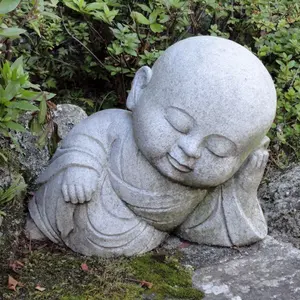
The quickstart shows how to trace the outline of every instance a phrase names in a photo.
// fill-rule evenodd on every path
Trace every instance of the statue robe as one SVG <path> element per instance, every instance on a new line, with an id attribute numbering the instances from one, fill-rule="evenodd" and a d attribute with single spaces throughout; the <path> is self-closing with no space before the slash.
<path id="1" fill-rule="evenodd" d="M 128 256 L 146 252 L 158 246 L 165 238 L 168 232 L 176 230 L 177 234 L 191 241 L 221 246 L 246 245 L 261 239 L 266 235 L 265 221 L 256 197 L 245 195 L 233 180 L 208 191 L 185 186 L 170 181 L 153 168 L 137 148 L 133 138 L 131 112 L 116 110 L 110 110 L 109 114 L 104 111 L 93 115 L 73 128 L 53 157 L 47 170 L 37 180 L 41 185 L 29 205 L 30 214 L 34 222 L 43 234 L 55 243 L 65 244 L 73 250 L 86 255 L 98 255 L 103 256 L 124 255 Z M 98 187 L 91 201 L 81 204 L 74 204 L 64 201 L 61 189 L 65 172 L 70 167 L 82 167 L 96 171 L 99 178 Z"/>

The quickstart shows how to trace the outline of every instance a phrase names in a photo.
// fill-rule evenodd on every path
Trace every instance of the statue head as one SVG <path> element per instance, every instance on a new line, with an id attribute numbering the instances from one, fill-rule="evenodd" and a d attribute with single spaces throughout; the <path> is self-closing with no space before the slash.
<path id="1" fill-rule="evenodd" d="M 268 72 L 259 59 L 247 49 L 232 41 L 216 37 L 203 36 L 185 39 L 169 47 L 155 63 L 152 69 L 145 67 L 140 68 L 134 78 L 132 88 L 127 100 L 127 105 L 133 114 L 133 129 L 137 146 L 150 163 L 162 174 L 172 180 L 185 185 L 203 188 L 217 186 L 232 177 L 252 151 L 257 148 L 265 136 L 273 121 L 276 109 L 276 91 L 272 80 Z"/>

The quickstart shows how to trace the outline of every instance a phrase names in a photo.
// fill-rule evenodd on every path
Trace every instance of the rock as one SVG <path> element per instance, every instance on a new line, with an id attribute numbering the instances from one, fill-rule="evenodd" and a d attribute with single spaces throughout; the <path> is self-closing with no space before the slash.
<path id="1" fill-rule="evenodd" d="M 24 176 L 31 189 L 33 189 L 35 180 L 41 172 L 45 169 L 48 164 L 50 158 L 50 154 L 47 147 L 39 148 L 36 144 L 39 137 L 31 134 L 28 124 L 31 119 L 31 113 L 26 113 L 21 117 L 21 122 L 28 130 L 25 132 L 19 132 L 14 135 L 20 146 L 21 152 L 20 154 L 15 148 L 16 155 L 20 165 L 20 171 Z M 87 116 L 85 112 L 80 108 L 74 105 L 66 104 L 60 104 L 62 105 L 57 105 L 57 109 L 53 111 L 54 115 L 53 121 L 57 124 L 59 137 L 62 138 L 72 129 L 72 127 L 78 123 Z"/>
<path id="2" fill-rule="evenodd" d="M 300 248 L 300 165 L 296 165 L 291 167 L 283 172 L 272 172 L 261 186 L 258 193 L 268 224 L 269 230 L 269 234 L 279 239 L 293 243 L 294 246 Z"/>
<path id="3" fill-rule="evenodd" d="M 6 189 L 11 183 L 11 173 L 8 167 L 4 164 L 0 166 L 0 189 Z"/>
<path id="4" fill-rule="evenodd" d="M 194 266 L 195 271 L 193 277 L 193 286 L 206 294 L 204 300 L 224 300 L 228 299 L 235 300 L 266 300 L 273 299 L 296 300 L 300 299 L 300 251 L 289 244 L 277 241 L 273 238 L 268 236 L 262 241 L 248 247 L 232 248 L 213 247 L 204 245 L 190 244 L 175 237 L 170 236 L 162 247 L 172 253 L 176 253 L 180 250 L 182 264 Z"/>
<path id="5" fill-rule="evenodd" d="M 19 132 L 15 135 L 19 144 L 21 152 L 18 155 L 18 161 L 20 165 L 20 173 L 22 173 L 27 183 L 32 184 L 43 169 L 44 170 L 47 165 L 50 158 L 50 155 L 47 147 L 39 148 L 36 144 L 38 140 L 38 136 L 33 136 L 29 130 L 25 132 Z M 28 123 L 31 117 L 30 115 L 26 115 L 26 120 L 27 122 L 25 126 L 28 128 Z M 15 152 L 17 153 L 20 151 L 16 150 Z"/>
<path id="6" fill-rule="evenodd" d="M 82 120 L 86 118 L 87 116 L 86 112 L 81 108 L 78 106 L 70 104 L 59 104 L 54 112 L 54 117 L 53 121 L 58 125 L 58 134 L 61 139 L 63 139 L 73 127 L 73 126 L 77 124 Z"/>
<path id="7" fill-rule="evenodd" d="M 264 241 L 260 242 L 260 246 L 257 250 L 257 252 L 250 255 L 244 255 L 240 258 L 234 259 L 207 267 L 201 268 L 196 271 L 193 277 L 193 283 L 194 287 L 203 291 L 206 295 L 205 300 L 223 300 L 227 299 L 236 300 L 251 300 L 255 299 L 264 300 L 274 299 L 295 300 L 300 299 L 300 251 L 288 244 L 280 243 L 271 237 L 267 237 Z"/>

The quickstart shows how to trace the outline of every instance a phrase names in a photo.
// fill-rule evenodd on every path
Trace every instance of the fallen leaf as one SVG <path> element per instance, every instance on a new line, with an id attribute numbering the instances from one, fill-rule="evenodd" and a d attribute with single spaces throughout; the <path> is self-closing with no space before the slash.
<path id="1" fill-rule="evenodd" d="M 22 262 L 18 261 L 14 261 L 9 263 L 9 267 L 15 272 L 19 272 L 17 271 L 25 266 L 24 265 Z"/>
<path id="2" fill-rule="evenodd" d="M 24 285 L 21 284 L 11 276 L 9 274 L 8 279 L 8 289 L 15 291 L 16 291 L 16 289 L 17 285 L 22 286 Z"/>
<path id="3" fill-rule="evenodd" d="M 51 109 L 56 109 L 57 108 L 56 104 L 48 100 L 47 103 L 48 107 Z"/>
<path id="4" fill-rule="evenodd" d="M 86 263 L 82 263 L 81 265 L 81 269 L 84 271 L 89 271 L 89 268 L 87 264 Z"/>
<path id="5" fill-rule="evenodd" d="M 140 280 L 141 287 L 145 287 L 149 289 L 151 289 L 153 287 L 153 283 L 142 280 L 141 282 Z"/>
<path id="6" fill-rule="evenodd" d="M 191 244 L 192 243 L 190 243 L 186 241 L 184 242 L 183 242 L 177 247 L 181 249 L 189 247 Z"/>
<path id="7" fill-rule="evenodd" d="M 42 287 L 39 285 L 38 285 L 34 288 L 37 290 L 41 292 L 45 291 L 47 289 L 43 287 Z"/>

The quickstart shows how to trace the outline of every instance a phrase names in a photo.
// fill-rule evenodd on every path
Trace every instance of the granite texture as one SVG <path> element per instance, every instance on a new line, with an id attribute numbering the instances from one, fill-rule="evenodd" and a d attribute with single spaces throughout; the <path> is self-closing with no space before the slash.
<path id="1" fill-rule="evenodd" d="M 239 257 L 226 257 L 225 262 L 220 262 L 210 266 L 197 269 L 193 277 L 193 281 L 194 287 L 203 291 L 206 295 L 204 300 L 251 300 L 255 299 L 264 300 L 274 299 L 297 300 L 300 298 L 300 251 L 288 244 L 281 243 L 268 236 L 254 251 L 250 248 L 251 255 L 239 254 Z"/>
<path id="2" fill-rule="evenodd" d="M 58 134 L 61 139 L 64 139 L 72 128 L 77 124 L 87 117 L 86 113 L 83 109 L 78 106 L 70 104 L 59 104 L 53 112 L 54 115 L 53 120 L 57 125 L 58 129 Z"/>
<path id="3" fill-rule="evenodd" d="M 31 219 L 28 224 L 36 224 L 36 232 L 40 232 L 54 242 L 63 244 L 82 254 L 103 256 L 124 255 L 128 256 L 143 253 L 157 247 L 171 231 L 193 242 L 224 246 L 247 245 L 263 239 L 267 233 L 267 226 L 257 198 L 257 189 L 262 177 L 268 157 L 267 149 L 269 141 L 266 134 L 272 123 L 276 108 L 276 92 L 271 77 L 260 61 L 245 48 L 231 41 L 215 37 L 193 37 L 174 44 L 156 61 L 152 69 L 145 66 L 137 71 L 127 101 L 127 106 L 131 111 L 112 109 L 99 112 L 85 119 L 70 131 L 53 157 L 48 168 L 38 179 L 40 187 L 29 204 Z M 35 229 L 32 225 L 28 231 L 34 236 Z"/>
<path id="4" fill-rule="evenodd" d="M 269 228 L 269 234 L 276 238 L 286 242 L 290 242 L 295 246 L 300 249 L 300 164 L 291 166 L 287 169 L 282 171 L 272 172 L 266 179 L 260 187 L 258 193 L 266 218 Z"/>

